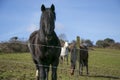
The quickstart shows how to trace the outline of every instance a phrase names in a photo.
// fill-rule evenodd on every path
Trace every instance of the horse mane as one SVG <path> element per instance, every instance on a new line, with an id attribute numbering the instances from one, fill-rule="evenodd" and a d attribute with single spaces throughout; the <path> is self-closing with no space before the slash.
<path id="1" fill-rule="evenodd" d="M 30 35 L 29 40 L 33 38 L 34 36 L 35 38 L 35 36 L 38 32 L 38 30 L 35 31 Z"/>

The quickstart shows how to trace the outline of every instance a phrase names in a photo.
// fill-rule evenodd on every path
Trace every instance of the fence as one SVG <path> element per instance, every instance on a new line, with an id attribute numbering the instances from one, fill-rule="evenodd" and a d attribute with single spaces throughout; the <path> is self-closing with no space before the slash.
<path id="1" fill-rule="evenodd" d="M 97 62 L 97 58 L 95 58 L 96 54 L 95 55 L 96 50 L 90 51 L 92 50 L 89 50 L 90 54 L 89 52 L 90 57 L 89 62 L 90 60 L 89 67 L 89 73 L 90 73 L 88 77 L 85 73 L 85 72 L 84 70 L 84 74 L 83 76 L 79 76 L 78 63 L 77 64 L 77 68 L 75 70 L 75 75 L 71 76 L 70 74 L 70 62 L 69 64 L 68 66 L 65 61 L 62 65 L 61 62 L 58 67 L 58 80 L 80 80 L 78 79 L 83 80 L 90 80 L 88 79 L 96 80 L 94 79 L 98 80 L 95 78 L 105 78 L 105 79 L 106 80 L 106 77 L 108 79 L 112 79 L 112 80 L 116 79 L 120 79 L 120 70 L 117 68 L 118 66 L 115 68 L 109 66 L 105 67 L 107 66 L 105 64 L 101 64 L 100 62 L 100 67 Z M 27 79 L 30 80 L 30 79 L 33 80 L 35 79 L 34 74 L 35 76 L 35 67 L 33 63 L 31 62 L 23 61 L 25 62 L 21 61 L 18 60 L 18 62 L 16 59 L 10 60 L 5 60 L 3 57 L 2 59 L 4 60 L 0 60 L 0 63 L 5 63 L 10 64 L 6 66 L 9 66 L 15 64 L 20 66 L 21 64 L 21 66 L 24 65 L 24 66 L 21 70 L 23 69 L 24 71 L 25 69 L 29 70 L 28 68 L 32 69 L 33 72 L 25 71 L 23 76 L 22 77 L 22 78 L 15 78 L 17 76 L 14 76 L 14 78 L 16 79 L 14 79 L 13 78 L 8 80 L 28 80 Z M 0 73 L 1 74 L 3 75 L 1 77 L 0 75 L 1 80 L 6 80 L 6 79 L 3 74 L 4 70 L 3 72 L 1 68 Z M 9 74 L 13 74 L 18 73 L 16 72 L 18 71 L 14 71 L 14 69 L 12 72 L 12 68 L 9 68 L 10 71 Z M 42 45 L 44 48 L 44 46 L 49 47 L 53 47 L 60 48 L 62 47 L 56 46 L 50 46 Z M 114 56 L 116 56 L 114 57 L 120 56 L 120 54 L 112 54 L 111 57 Z M 99 52 L 103 50 L 98 50 L 97 52 L 97 56 L 98 54 L 102 56 L 103 55 Z M 0 64 L 5 66 L 0 67 L 0 68 L 7 67 L 3 64 Z M 23 43 L 21 44 L 28 45 L 28 43 L 27 43 Z M 39 47 L 39 44 L 30 44 L 33 45 L 38 45 Z M 29 76 L 32 74 L 32 77 L 30 78 L 27 77 L 31 77 Z M 103 56 L 105 56 L 105 54 L 109 54 L 107 53 L 106 52 Z M 25 75 L 29 73 L 32 73 L 30 74 L 29 75 Z M 41 66 L 46 66 L 44 65 L 38 65 Z M 17 70 L 19 71 L 18 72 L 20 72 L 22 71 Z M 69 58 L 69 63 L 70 61 L 70 60 Z M 27 67 L 27 68 L 24 67 L 28 66 Z M 51 74 L 51 69 L 50 72 Z M 19 56 L 21 56 L 20 54 Z M 92 58 L 92 62 L 91 60 Z M 19 76 L 21 77 L 21 75 Z M 93 59 L 94 58 L 96 59 Z"/>
<path id="2" fill-rule="evenodd" d="M 106 77 L 108 79 L 112 79 L 112 80 L 116 79 L 120 79 L 120 71 L 118 68 L 120 68 L 117 65 L 117 69 L 109 66 L 109 67 L 104 64 L 100 64 L 100 67 L 99 64 L 96 62 L 98 62 L 96 58 L 95 59 L 93 58 L 97 56 L 96 55 L 94 52 L 96 52 L 96 50 L 87 50 L 90 52 L 89 56 L 90 54 L 90 59 L 88 60 L 92 63 L 89 63 L 89 73 L 91 73 L 87 76 L 84 70 L 84 74 L 83 76 L 79 76 L 78 63 L 77 64 L 77 68 L 75 69 L 75 73 L 72 77 L 70 74 L 70 63 L 69 64 L 68 66 L 65 62 L 62 64 L 60 63 L 58 67 L 58 80 L 80 80 L 78 79 L 83 80 L 97 80 L 97 78 L 105 78 L 105 79 L 106 80 Z M 0 80 L 34 80 L 35 78 L 35 67 L 33 62 L 26 61 L 26 57 L 24 62 L 24 60 L 17 61 L 15 58 L 13 60 L 9 59 L 11 60 L 7 60 L 3 57 L 0 57 L 0 63 L 3 63 L 1 64 L 0 65 Z M 22 43 L 19 44 L 28 45 L 34 45 L 46 47 L 51 47 L 62 48 L 59 46 L 50 46 L 38 44 Z M 23 67 L 19 70 L 14 70 L 16 66 L 21 66 Z M 112 54 L 112 56 L 119 56 L 120 58 L 120 54 Z M 96 53 L 101 53 L 100 51 L 102 50 L 97 50 L 98 52 Z M 9 77 L 10 73 L 12 78 Z M 38 65 L 41 66 L 46 66 L 44 65 Z M 18 74 L 20 71 L 21 73 L 22 74 Z M 19 75 L 15 75 L 16 73 Z M 8 70 L 9 72 L 5 71 Z M 31 61 L 33 60 L 31 59 L 30 59 Z M 103 55 L 104 56 L 106 53 Z M 120 63 L 118 62 L 119 65 Z M 12 67 L 7 67 L 10 66 Z M 21 67 L 16 67 L 19 68 Z M 51 74 L 51 69 L 50 72 Z M 82 48 L 81 50 L 83 50 Z M 0 56 L 2 56 L 1 54 Z M 21 56 L 20 54 L 19 56 Z M 69 61 L 70 62 L 70 58 Z M 91 60 L 92 58 L 92 62 Z M 11 66 L 12 65 L 14 66 Z M 7 69 L 4 69 L 5 68 Z M 50 78 L 50 75 L 49 76 Z"/>

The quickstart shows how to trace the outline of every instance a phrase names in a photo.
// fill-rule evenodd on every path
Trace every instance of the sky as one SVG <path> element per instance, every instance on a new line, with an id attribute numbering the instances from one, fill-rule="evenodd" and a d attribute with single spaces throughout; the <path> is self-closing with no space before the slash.
<path id="1" fill-rule="evenodd" d="M 22 39 L 28 39 L 30 34 L 35 30 L 39 29 L 40 28 L 39 25 L 41 13 L 41 5 L 44 4 L 46 8 L 47 7 L 50 7 L 53 3 L 55 6 L 56 18 L 55 27 L 55 31 L 59 37 L 60 34 L 64 34 L 66 35 L 66 39 L 70 42 L 76 39 L 76 36 L 80 36 L 80 38 L 85 39 L 90 39 L 94 43 L 98 40 L 103 40 L 106 38 L 110 38 L 115 40 L 115 42 L 120 42 L 120 0 L 0 0 L 0 41 L 6 41 L 10 39 L 12 37 L 17 36 Z"/>

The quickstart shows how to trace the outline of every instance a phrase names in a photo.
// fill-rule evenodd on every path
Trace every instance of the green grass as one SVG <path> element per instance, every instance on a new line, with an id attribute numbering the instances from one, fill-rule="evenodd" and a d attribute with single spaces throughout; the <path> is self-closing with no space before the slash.
<path id="1" fill-rule="evenodd" d="M 76 75 L 71 76 L 70 73 L 70 63 L 67 65 L 66 63 L 60 64 L 59 63 L 58 70 L 58 80 L 120 80 L 120 50 L 104 49 L 96 49 L 92 51 L 89 51 L 89 76 L 86 76 L 85 69 L 84 70 L 84 74 L 83 76 L 79 76 L 78 73 L 78 68 L 76 69 L 75 74 Z M 16 53 L 8 54 L 0 53 L 0 80 L 35 80 L 35 67 L 30 54 L 28 53 Z M 51 70 L 50 73 L 51 75 Z M 69 61 L 70 62 L 70 58 Z"/>

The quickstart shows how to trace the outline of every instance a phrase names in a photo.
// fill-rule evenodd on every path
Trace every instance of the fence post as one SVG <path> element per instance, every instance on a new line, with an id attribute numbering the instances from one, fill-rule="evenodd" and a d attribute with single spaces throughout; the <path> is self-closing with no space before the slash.
<path id="1" fill-rule="evenodd" d="M 76 49 L 77 57 L 77 61 L 78 59 L 77 63 L 78 67 L 77 65 L 78 74 L 79 74 L 79 70 L 80 64 L 79 66 L 80 56 L 80 37 L 78 35 L 76 38 L 76 45 L 77 51 Z"/>

